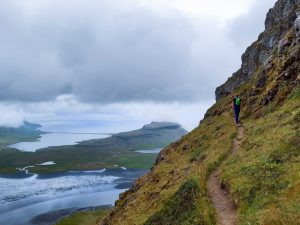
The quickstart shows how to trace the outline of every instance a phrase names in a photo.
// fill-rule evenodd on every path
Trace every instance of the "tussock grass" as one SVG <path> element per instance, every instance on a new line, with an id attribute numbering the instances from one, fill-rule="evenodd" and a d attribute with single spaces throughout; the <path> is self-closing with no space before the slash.
<path id="1" fill-rule="evenodd" d="M 183 184 L 178 190 L 166 203 L 160 211 L 151 216 L 148 220 L 144 225 L 172 225 L 176 224 L 191 225 L 196 225 L 203 224 L 204 220 L 203 215 L 201 215 L 200 211 L 197 206 L 197 200 L 200 196 L 200 188 L 198 184 L 198 179 L 190 179 Z"/>
<path id="2" fill-rule="evenodd" d="M 237 154 L 231 155 L 232 143 L 237 133 L 230 107 L 231 101 L 229 96 L 216 104 L 210 111 L 214 115 L 208 117 L 193 131 L 184 137 L 178 142 L 167 147 L 162 154 L 163 158 L 148 174 L 138 180 L 133 189 L 124 194 L 118 202 L 114 211 L 107 218 L 105 225 L 177 224 L 175 225 L 190 224 L 212 225 L 216 224 L 215 213 L 206 189 L 207 185 L 207 180 L 211 172 L 220 167 L 222 183 L 229 187 L 238 209 L 240 225 L 282 225 L 286 224 L 293 225 L 298 225 L 300 216 L 299 204 L 300 200 L 300 180 L 299 176 L 300 166 L 300 134 L 300 102 L 298 97 L 288 97 L 284 100 L 271 106 L 272 110 L 264 108 L 259 115 L 246 114 L 246 110 L 254 110 L 246 105 L 242 110 L 243 125 L 245 129 L 245 137 L 241 140 L 242 144 Z M 249 88 L 246 84 L 243 88 Z M 291 95 L 295 96 L 293 91 Z"/>
<path id="3" fill-rule="evenodd" d="M 136 183 L 133 188 L 121 196 L 120 200 L 117 201 L 115 210 L 100 224 L 127 225 L 156 224 L 190 224 L 215 225 L 215 212 L 211 204 L 207 191 L 206 181 L 211 172 L 218 167 L 225 157 L 230 153 L 232 145 L 232 141 L 231 137 L 236 133 L 236 129 L 232 115 L 228 112 L 220 116 L 206 119 L 193 131 L 176 143 L 172 144 L 164 150 L 162 154 L 163 158 L 148 174 L 140 178 Z"/>
<path id="4" fill-rule="evenodd" d="M 280 106 L 274 111 L 256 120 L 248 119 L 244 122 L 247 134 L 244 139 L 240 150 L 238 154 L 230 157 L 222 167 L 222 179 L 230 188 L 235 201 L 239 208 L 240 222 L 241 225 L 257 224 L 272 225 L 270 224 L 281 225 L 285 224 L 294 225 L 299 224 L 300 212 L 299 208 L 300 196 L 300 181 L 299 177 L 300 165 L 299 161 L 300 157 L 300 139 L 298 123 L 298 116 L 300 112 L 300 101 L 297 99 L 290 99 Z"/>

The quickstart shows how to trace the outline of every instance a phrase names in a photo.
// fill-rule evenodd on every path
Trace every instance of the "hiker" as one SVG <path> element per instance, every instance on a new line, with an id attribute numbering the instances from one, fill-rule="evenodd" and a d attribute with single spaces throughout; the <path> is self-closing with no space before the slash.
<path id="1" fill-rule="evenodd" d="M 239 118 L 241 103 L 241 99 L 237 96 L 239 95 L 236 95 L 233 100 L 233 107 L 235 115 L 235 120 L 237 125 L 239 125 Z"/>

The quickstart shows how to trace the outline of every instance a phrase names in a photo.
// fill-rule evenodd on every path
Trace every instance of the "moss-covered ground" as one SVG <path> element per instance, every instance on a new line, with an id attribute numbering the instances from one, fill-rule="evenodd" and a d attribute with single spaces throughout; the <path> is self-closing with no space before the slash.
<path id="1" fill-rule="evenodd" d="M 162 224 L 161 221 L 165 224 L 215 224 L 214 210 L 211 206 L 206 187 L 206 181 L 209 175 L 222 161 L 230 152 L 232 144 L 232 138 L 235 134 L 236 130 L 231 113 L 228 112 L 219 117 L 209 118 L 202 122 L 200 126 L 176 143 L 172 144 L 163 151 L 160 156 L 161 160 L 152 170 L 149 174 L 139 179 L 136 183 L 133 188 L 121 196 L 114 211 L 101 223 L 106 224 L 122 225 L 153 224 Z"/>
<path id="2" fill-rule="evenodd" d="M 299 173 L 300 169 L 300 123 L 299 119 L 300 111 L 300 99 L 295 97 L 294 92 L 289 99 L 277 106 L 270 112 L 260 118 L 252 119 L 248 119 L 244 121 L 244 126 L 246 130 L 246 134 L 243 140 L 241 148 L 237 155 L 231 156 L 222 167 L 222 178 L 224 182 L 230 186 L 231 191 L 236 203 L 239 207 L 240 224 L 245 225 L 254 225 L 259 224 L 272 225 L 287 224 L 294 225 L 299 224 L 300 218 L 300 177 Z"/>
<path id="3" fill-rule="evenodd" d="M 237 154 L 230 155 L 233 141 L 237 134 L 237 130 L 234 121 L 231 103 L 232 96 L 223 99 L 212 108 L 208 115 L 195 130 L 165 149 L 158 159 L 158 164 L 146 175 L 138 180 L 131 190 L 122 195 L 112 213 L 102 220 L 99 224 L 112 225 L 150 225 L 163 224 L 178 224 L 211 225 L 216 224 L 216 213 L 207 192 L 207 178 L 216 168 L 220 167 L 222 181 L 229 189 L 237 207 L 240 224 L 245 225 L 282 225 L 286 224 L 293 225 L 299 225 L 300 217 L 300 178 L 299 174 L 300 168 L 300 103 L 299 86 L 283 100 L 277 100 L 262 109 L 257 114 L 256 106 L 244 105 L 242 112 L 242 121 L 245 131 L 241 146 Z M 237 91 L 242 92 L 250 87 L 246 84 Z M 191 185 L 193 191 L 181 192 Z M 186 203 L 183 199 L 189 200 L 189 204 Z"/>
<path id="4" fill-rule="evenodd" d="M 67 217 L 62 219 L 54 225 L 93 225 L 97 224 L 97 221 L 106 215 L 109 211 L 110 210 L 98 209 L 97 210 L 91 211 L 77 212 Z"/>

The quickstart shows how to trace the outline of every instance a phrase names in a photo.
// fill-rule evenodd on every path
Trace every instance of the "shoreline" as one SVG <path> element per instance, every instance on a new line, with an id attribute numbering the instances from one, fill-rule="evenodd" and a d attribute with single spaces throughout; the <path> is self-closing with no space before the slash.
<path id="1" fill-rule="evenodd" d="M 54 225 L 58 223 L 62 220 L 73 215 L 74 214 L 80 212 L 92 212 L 100 209 L 101 210 L 107 210 L 113 208 L 113 205 L 101 205 L 99 206 L 95 206 L 80 208 L 69 208 L 60 210 L 56 210 L 45 213 L 44 213 L 33 218 L 30 222 L 34 225 Z"/>
<path id="2" fill-rule="evenodd" d="M 10 225 L 15 225 L 19 223 L 23 225 L 50 225 L 74 213 L 88 211 L 92 211 L 103 208 L 111 208 L 121 193 L 129 189 L 137 178 L 147 173 L 149 170 L 132 169 L 124 170 L 120 168 L 117 168 L 113 169 L 90 171 L 71 171 L 64 173 L 41 175 L 21 176 L 11 176 L 6 181 L 12 184 L 16 185 L 21 182 L 35 183 L 40 184 L 47 184 L 47 180 L 60 179 L 60 183 L 71 178 L 71 179 L 76 180 L 81 177 L 84 177 L 84 182 L 88 182 L 85 178 L 102 176 L 111 178 L 115 177 L 117 179 L 109 181 L 111 184 L 103 182 L 100 186 L 95 186 L 92 183 L 91 186 L 67 191 L 68 192 L 59 192 L 55 194 L 55 198 L 43 195 L 35 197 L 35 199 L 29 198 L 20 199 L 16 201 L 12 201 L 3 206 L 1 210 L 0 220 L 5 224 L 9 222 Z M 7 192 L 7 196 L 3 195 L 4 199 L 10 196 L 11 199 L 19 198 L 19 195 L 12 196 Z M 37 189 L 37 192 L 45 190 L 43 189 Z M 15 221 L 11 221 L 13 215 Z M 22 190 L 17 191 L 21 194 Z M 56 197 L 58 193 L 60 197 Z M 65 204 L 61 207 L 61 203 Z M 22 213 L 26 213 L 22 217 Z"/>
<path id="3" fill-rule="evenodd" d="M 49 178 L 65 176 L 72 175 L 78 175 L 86 173 L 104 173 L 110 175 L 110 174 L 114 174 L 120 172 L 126 172 L 126 171 L 130 172 L 141 171 L 147 172 L 150 170 L 147 168 L 128 168 L 117 166 L 119 167 L 113 166 L 115 167 L 101 168 L 92 169 L 80 170 L 71 170 L 55 172 L 45 172 L 41 173 L 37 172 L 33 173 L 28 173 L 27 174 L 25 170 L 17 170 L 13 172 L 9 173 L 0 173 L 0 178 L 7 179 L 25 179 L 37 175 L 38 179 L 45 179 Z"/>

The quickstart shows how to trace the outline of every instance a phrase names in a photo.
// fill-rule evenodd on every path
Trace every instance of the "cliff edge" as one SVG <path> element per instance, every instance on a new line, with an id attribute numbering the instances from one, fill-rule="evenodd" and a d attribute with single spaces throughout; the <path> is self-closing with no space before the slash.
<path id="1" fill-rule="evenodd" d="M 299 41 L 300 31 L 300 23 L 299 10 L 300 0 L 279 0 L 274 7 L 267 13 L 267 17 L 265 23 L 265 31 L 260 34 L 257 41 L 254 42 L 246 51 L 242 56 L 242 64 L 240 69 L 230 77 L 226 83 L 217 88 L 215 93 L 217 101 L 233 92 L 235 90 L 241 85 L 247 82 L 256 75 L 258 75 L 259 81 L 257 84 L 258 88 L 264 86 L 266 73 L 273 67 L 274 57 L 280 55 L 284 55 L 289 47 L 297 45 Z M 299 65 L 296 65 L 295 71 L 288 71 L 290 76 L 294 76 L 298 75 Z"/>

